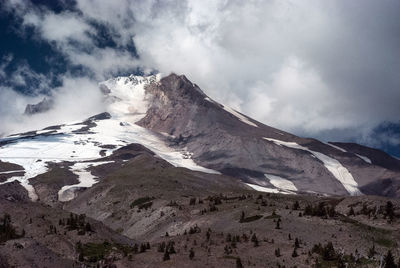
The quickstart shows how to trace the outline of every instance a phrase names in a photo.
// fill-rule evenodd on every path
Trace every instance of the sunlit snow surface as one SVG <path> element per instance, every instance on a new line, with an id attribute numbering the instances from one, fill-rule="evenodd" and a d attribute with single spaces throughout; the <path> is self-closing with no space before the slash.
<path id="1" fill-rule="evenodd" d="M 193 170 L 210 173 L 219 174 L 219 172 L 199 166 L 191 159 L 187 157 L 187 153 L 174 150 L 168 147 L 161 136 L 135 124 L 139 120 L 145 116 L 148 105 L 144 88 L 146 84 L 158 82 L 159 76 L 142 77 L 134 76 L 116 78 L 104 82 L 110 91 L 106 99 L 108 112 L 112 115 L 111 119 L 107 119 L 95 121 L 96 125 L 87 130 L 74 133 L 87 125 L 80 123 L 67 124 L 56 130 L 46 130 L 38 131 L 38 135 L 32 138 L 24 138 L 14 134 L 13 139 L 20 138 L 14 143 L 10 143 L 0 147 L 0 161 L 14 163 L 23 167 L 25 172 L 24 176 L 13 176 L 1 184 L 13 181 L 19 181 L 27 190 L 32 201 L 38 199 L 33 187 L 29 183 L 29 179 L 49 171 L 46 163 L 68 161 L 76 163 L 69 168 L 79 177 L 79 184 L 75 185 L 64 186 L 59 193 L 60 201 L 71 200 L 74 196 L 73 190 L 82 187 L 89 187 L 97 182 L 95 178 L 87 169 L 88 167 L 105 163 L 96 163 L 92 161 L 101 157 L 101 150 L 107 156 L 120 147 L 133 143 L 140 143 L 174 166 L 187 168 Z M 114 149 L 105 148 L 101 145 L 114 145 Z M 0 141 L 11 140 L 10 137 L 0 140 Z"/>
<path id="2" fill-rule="evenodd" d="M 272 188 L 261 186 L 255 184 L 245 183 L 247 185 L 253 189 L 260 192 L 275 193 L 280 193 L 282 192 L 280 190 Z M 287 192 L 283 192 L 281 193 L 286 193 Z"/>
<path id="3" fill-rule="evenodd" d="M 228 112 L 232 114 L 236 117 L 241 121 L 249 125 L 254 127 L 258 127 L 255 123 L 251 122 L 248 118 L 231 108 L 227 106 L 223 106 L 223 109 Z"/>
<path id="4" fill-rule="evenodd" d="M 324 165 L 332 174 L 344 187 L 349 193 L 351 195 L 360 195 L 362 194 L 358 188 L 358 183 L 354 179 L 350 172 L 342 165 L 337 160 L 330 157 L 319 152 L 313 151 L 309 149 L 294 142 L 287 142 L 265 137 L 263 138 L 267 140 L 275 143 L 275 144 L 301 150 L 307 151 L 317 158 L 322 161 Z"/>
<path id="5" fill-rule="evenodd" d="M 365 162 L 369 164 L 372 164 L 372 162 L 368 157 L 357 154 L 356 155 Z"/>
<path id="6" fill-rule="evenodd" d="M 340 147 L 335 145 L 328 142 L 329 143 L 324 143 L 342 152 L 348 152 L 346 150 Z"/>
<path id="7" fill-rule="evenodd" d="M 270 174 L 264 174 L 266 178 L 268 178 L 270 183 L 277 188 L 282 190 L 289 191 L 297 191 L 297 189 L 293 183 L 289 180 L 286 179 L 279 176 L 274 175 Z"/>
<path id="8" fill-rule="evenodd" d="M 236 118 L 242 122 L 254 127 L 258 127 L 255 123 L 251 122 L 247 117 L 243 115 L 231 108 L 227 106 L 222 105 L 222 108 L 226 111 L 230 113 L 236 117 Z M 205 97 L 204 99 L 209 102 L 213 103 L 217 103 L 208 97 Z"/>
<path id="9" fill-rule="evenodd" d="M 112 161 L 104 161 L 102 162 L 80 162 L 76 163 L 71 167 L 71 171 L 78 175 L 79 179 L 79 183 L 72 185 L 64 185 L 58 193 L 58 197 L 59 201 L 63 202 L 71 200 L 75 197 L 75 190 L 81 188 L 86 188 L 90 187 L 96 183 L 97 183 L 96 177 L 92 175 L 90 171 L 86 171 L 88 167 L 101 165 L 105 164 L 114 162 Z"/>
<path id="10" fill-rule="evenodd" d="M 354 154 L 358 157 L 364 161 L 369 164 L 372 164 L 372 162 L 368 157 L 357 154 Z M 326 143 L 326 144 L 343 152 L 347 152 L 346 150 L 338 146 L 334 145 L 330 143 Z"/>

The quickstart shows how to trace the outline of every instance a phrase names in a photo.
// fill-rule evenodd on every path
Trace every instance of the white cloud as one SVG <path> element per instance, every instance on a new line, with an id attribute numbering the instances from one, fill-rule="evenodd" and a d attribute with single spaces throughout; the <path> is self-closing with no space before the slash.
<path id="1" fill-rule="evenodd" d="M 82 120 L 93 115 L 104 111 L 103 109 L 102 96 L 99 90 L 97 83 L 90 79 L 86 78 L 79 78 L 67 76 L 64 77 L 63 86 L 53 89 L 54 108 L 48 112 L 31 115 L 24 115 L 25 108 L 27 104 L 37 103 L 43 99 L 44 95 L 38 95 L 34 97 L 19 94 L 10 88 L 0 87 L 0 118 L 2 122 L 0 134 L 8 134 L 27 131 L 40 129 L 49 126 Z"/>
<path id="2" fill-rule="evenodd" d="M 62 44 L 72 40 L 78 42 L 82 44 L 91 44 L 91 40 L 88 35 L 90 32 L 93 34 L 93 29 L 80 17 L 76 14 L 68 12 L 57 14 L 47 12 L 39 13 L 27 13 L 24 17 L 24 24 L 28 25 L 32 25 L 36 27 L 40 32 L 43 38 L 49 41 L 55 41 Z"/>
<path id="3" fill-rule="evenodd" d="M 220 102 L 227 104 L 267 124 L 305 135 L 321 135 L 331 130 L 367 131 L 380 122 L 387 120 L 398 120 L 400 92 L 400 78 L 397 73 L 400 68 L 400 40 L 395 36 L 399 28 L 400 2 L 367 0 L 362 3 L 345 1 L 316 1 L 274 0 L 270 1 L 208 0 L 133 1 L 123 0 L 78 0 L 76 5 L 81 13 L 65 12 L 56 14 L 49 11 L 39 10 L 21 1 L 10 1 L 6 4 L 23 18 L 26 25 L 35 25 L 43 40 L 54 42 L 72 63 L 83 65 L 94 73 L 93 83 L 121 71 L 126 71 L 138 66 L 157 69 L 166 74 L 173 72 L 185 74 L 208 94 Z M 118 48 L 98 48 L 90 35 L 97 33 L 89 21 L 97 21 L 107 26 Z M 133 41 L 140 56 L 139 60 L 121 48 Z"/>
<path id="4" fill-rule="evenodd" d="M 175 72 L 184 73 L 203 88 L 210 95 L 220 101 L 229 104 L 267 124 L 298 133 L 317 135 L 321 131 L 333 129 L 370 126 L 385 120 L 398 120 L 397 115 L 400 111 L 396 100 L 400 100 L 400 78 L 389 69 L 400 67 L 400 55 L 393 43 L 388 44 L 382 37 L 381 29 L 391 36 L 390 27 L 399 27 L 398 23 L 392 24 L 396 14 L 392 10 L 397 4 L 379 7 L 367 0 L 357 13 L 350 12 L 353 5 L 342 2 L 298 1 L 279 1 L 186 1 L 181 9 L 171 4 L 157 8 L 157 3 L 151 8 L 145 7 L 143 12 L 138 8 L 139 17 L 134 39 L 143 64 L 160 69 L 164 73 Z M 373 20 L 380 30 L 364 28 L 366 22 Z M 380 109 L 371 109 L 374 105 L 383 103 L 389 105 Z M 391 55 L 390 67 L 381 64 Z M 149 14 L 148 10 L 159 10 Z M 391 19 L 381 20 L 389 15 Z"/>

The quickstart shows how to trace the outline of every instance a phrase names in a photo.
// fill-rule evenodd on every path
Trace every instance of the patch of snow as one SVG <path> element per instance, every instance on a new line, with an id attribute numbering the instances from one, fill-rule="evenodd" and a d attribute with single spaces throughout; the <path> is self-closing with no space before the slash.
<path id="1" fill-rule="evenodd" d="M 37 132 L 36 130 L 36 135 L 41 135 L 51 133 L 56 130 L 38 130 Z"/>
<path id="2" fill-rule="evenodd" d="M 284 191 L 277 189 L 261 186 L 253 184 L 248 183 L 244 183 L 248 186 L 255 190 L 260 192 L 275 193 L 290 194 L 294 194 L 294 193 L 286 191 Z"/>
<path id="3" fill-rule="evenodd" d="M 145 86 L 149 85 L 149 84 L 158 82 L 160 79 L 160 75 L 142 76 L 136 76 L 132 75 L 127 77 L 119 77 L 111 79 L 101 83 L 107 87 L 110 91 L 108 94 L 109 99 L 108 112 L 112 115 L 122 115 L 129 116 L 129 121 L 135 123 L 144 117 L 149 107 L 148 97 L 145 90 Z"/>
<path id="4" fill-rule="evenodd" d="M 368 157 L 357 154 L 354 154 L 357 156 L 367 163 L 370 164 L 372 164 L 372 162 Z"/>
<path id="5" fill-rule="evenodd" d="M 340 147 L 335 145 L 328 142 L 326 143 L 325 144 L 330 146 L 338 150 L 344 152 L 348 152 L 346 150 Z"/>
<path id="6" fill-rule="evenodd" d="M 283 190 L 292 191 L 296 191 L 298 190 L 295 185 L 291 181 L 286 179 L 279 176 L 274 175 L 270 174 L 264 174 L 264 175 L 269 181 L 272 185 L 279 189 Z"/>
<path id="7" fill-rule="evenodd" d="M 44 173 L 48 171 L 47 164 L 37 158 L 23 157 L 25 158 L 13 158 L 13 154 L 17 153 L 17 151 L 10 150 L 9 153 L 10 157 L 5 159 L 3 158 L 0 160 L 7 162 L 14 163 L 24 167 L 25 174 L 22 176 L 14 176 L 9 178 L 5 181 L 0 183 L 0 185 L 15 181 L 19 181 L 22 186 L 26 189 L 31 200 L 36 201 L 38 197 L 32 185 L 29 184 L 29 179 L 30 179 Z M 29 148 L 22 148 L 22 152 L 28 154 Z M 4 148 L 0 148 L 2 152 Z"/>
<path id="8" fill-rule="evenodd" d="M 152 151 L 160 157 L 176 167 L 184 167 L 193 170 L 208 173 L 221 174 L 217 171 L 205 168 L 198 165 L 191 159 L 184 157 L 184 152 L 176 151 L 166 145 L 166 143 L 156 134 L 142 127 L 132 123 L 131 125 L 122 127 L 119 123 L 120 120 L 117 120 L 112 118 L 107 120 L 102 120 L 98 122 L 96 127 L 91 130 L 96 133 L 94 138 L 105 144 L 112 144 L 120 146 L 132 143 L 137 143 L 141 144 Z"/>
<path id="9" fill-rule="evenodd" d="M 114 162 L 112 161 L 104 161 L 102 162 L 79 162 L 74 164 L 70 169 L 74 174 L 78 175 L 79 184 L 70 185 L 66 185 L 61 188 L 58 193 L 58 201 L 64 202 L 72 200 L 75 196 L 75 191 L 80 188 L 88 188 L 92 186 L 97 182 L 96 177 L 92 175 L 90 171 L 87 171 L 88 168 L 92 166 L 97 166 Z"/>
<path id="10" fill-rule="evenodd" d="M 236 117 L 241 121 L 249 125 L 254 127 L 258 127 L 255 123 L 251 122 L 247 117 L 243 115 L 231 108 L 223 105 L 223 109 L 228 112 L 232 114 Z"/>
<path id="11" fill-rule="evenodd" d="M 87 126 L 84 124 L 79 124 L 69 123 L 71 124 L 61 126 L 59 130 L 58 128 L 56 131 L 58 133 L 70 133 L 74 131 L 76 131 Z"/>
<path id="12" fill-rule="evenodd" d="M 214 103 L 209 97 L 205 97 L 204 99 L 209 102 Z"/>
<path id="13" fill-rule="evenodd" d="M 309 149 L 294 142 L 287 142 L 269 138 L 264 137 L 265 140 L 271 141 L 278 145 L 296 149 L 304 150 L 309 152 L 321 161 L 322 161 L 324 165 L 332 174 L 344 187 L 349 193 L 351 195 L 360 195 L 362 194 L 358 187 L 358 183 L 354 179 L 351 173 L 342 165 L 337 160 L 330 157 L 319 152 L 313 151 Z"/>

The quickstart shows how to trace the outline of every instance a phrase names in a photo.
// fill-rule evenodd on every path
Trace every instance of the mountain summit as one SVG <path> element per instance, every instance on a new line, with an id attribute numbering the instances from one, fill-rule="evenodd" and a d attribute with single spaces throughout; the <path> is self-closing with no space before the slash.
<path id="1" fill-rule="evenodd" d="M 50 164 L 66 161 L 74 163 L 69 169 L 79 176 L 90 166 L 102 164 L 101 158 L 109 156 L 117 149 L 129 144 L 136 143 L 144 146 L 173 165 L 207 173 L 222 174 L 239 179 L 245 187 L 250 187 L 258 191 L 289 194 L 304 193 L 330 195 L 358 195 L 367 194 L 400 197 L 400 161 L 380 151 L 357 145 L 341 143 L 324 143 L 314 139 L 302 138 L 263 124 L 211 99 L 195 84 L 182 75 L 171 74 L 162 78 L 158 75 L 118 77 L 101 83 L 100 88 L 103 94 L 106 108 L 104 115 L 92 117 L 78 124 L 65 124 L 23 134 L 14 135 L 1 140 L 0 159 L 20 166 L 21 171 L 25 172 L 23 176 L 9 176 L 3 183 L 17 180 L 29 190 L 32 198 L 36 198 L 35 192 L 30 183 L 30 179 L 47 172 Z M 75 185 L 63 187 L 59 193 L 60 200 L 69 200 L 75 197 L 74 191 L 83 187 L 89 187 L 95 183 L 92 177 L 88 182 L 81 182 Z"/>

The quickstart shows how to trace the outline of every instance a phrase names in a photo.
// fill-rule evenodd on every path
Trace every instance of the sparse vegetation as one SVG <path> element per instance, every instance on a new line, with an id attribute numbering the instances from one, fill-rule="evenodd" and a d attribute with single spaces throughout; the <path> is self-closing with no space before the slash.
<path id="1" fill-rule="evenodd" d="M 305 215 L 322 217 L 326 218 L 329 217 L 331 218 L 335 216 L 336 214 L 334 207 L 323 202 L 319 202 L 318 205 L 314 206 L 310 205 L 310 204 L 305 207 L 304 212 L 303 214 Z"/>
<path id="2" fill-rule="evenodd" d="M 66 218 L 59 219 L 59 225 L 64 227 L 69 231 L 77 230 L 78 231 L 78 235 L 84 235 L 88 233 L 94 232 L 90 223 L 86 221 L 86 215 L 84 214 L 77 215 L 72 213 L 70 213 L 70 217 Z M 52 228 L 50 225 L 50 229 L 52 233 L 55 231 L 55 227 Z"/>

